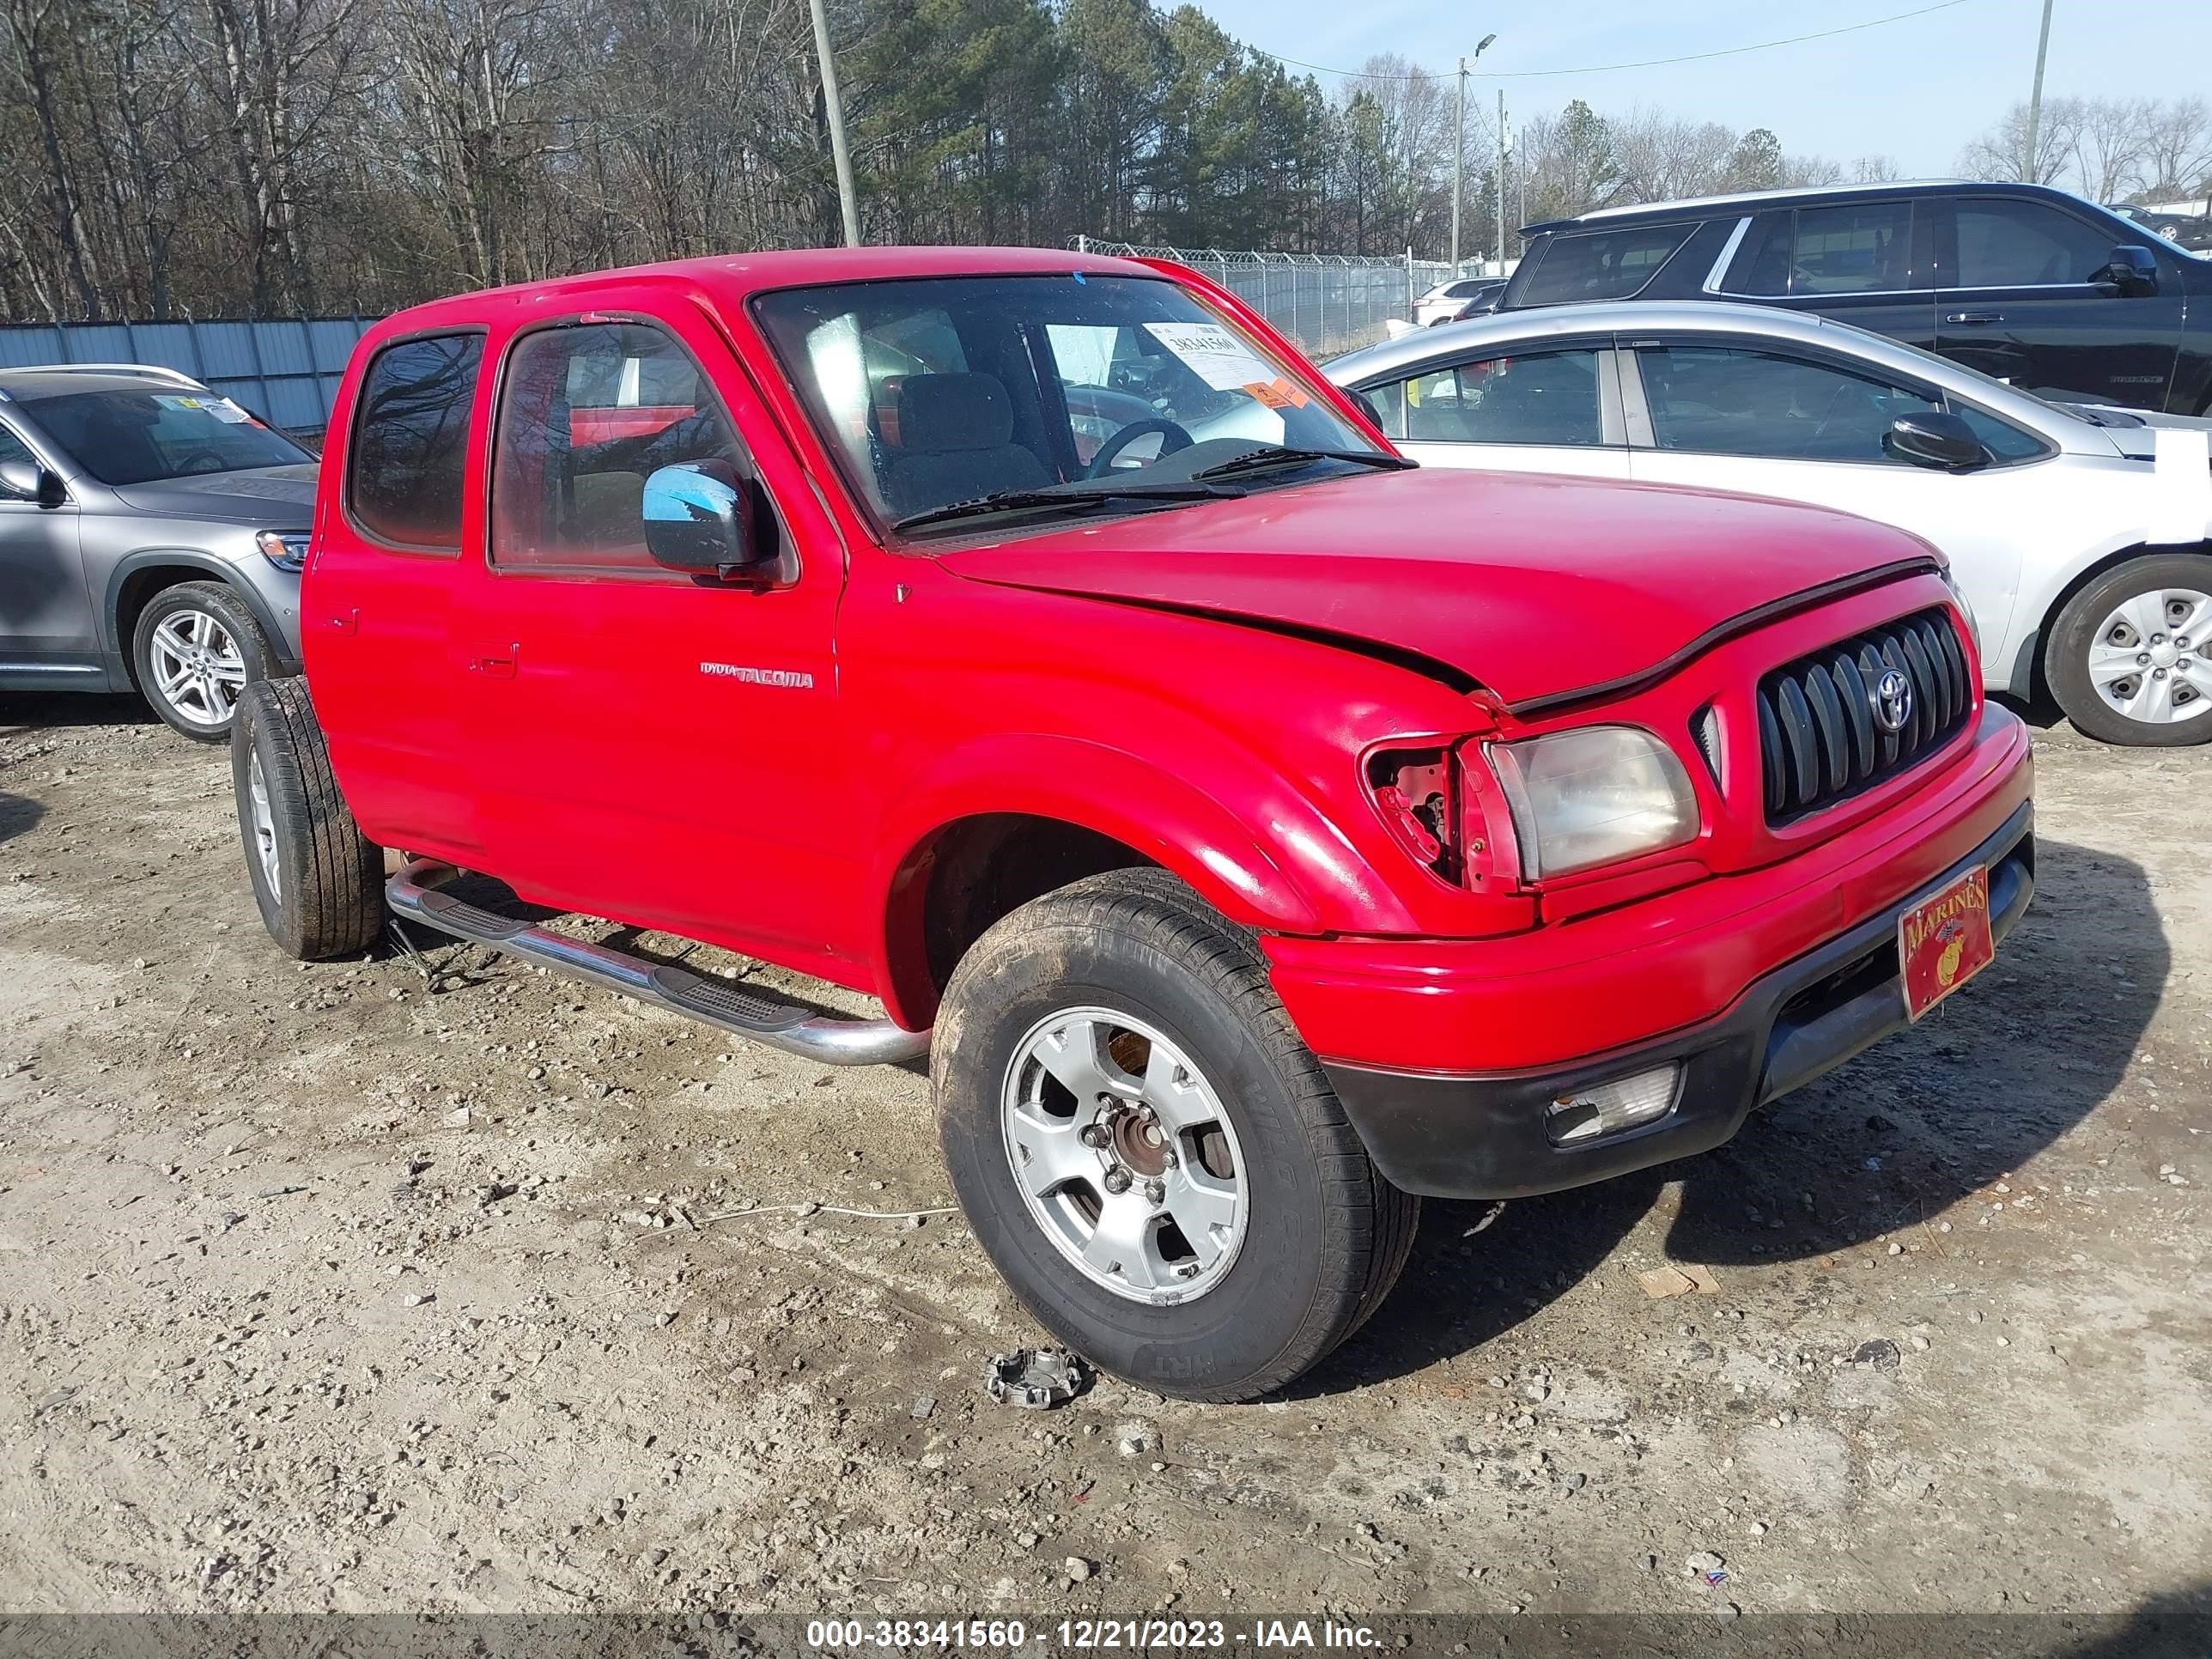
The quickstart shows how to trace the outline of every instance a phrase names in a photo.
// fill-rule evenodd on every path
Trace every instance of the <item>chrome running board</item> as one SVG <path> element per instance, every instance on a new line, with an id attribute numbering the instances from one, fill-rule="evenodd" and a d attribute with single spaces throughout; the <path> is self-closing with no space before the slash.
<path id="1" fill-rule="evenodd" d="M 900 1062 L 927 1054 L 930 1033 L 905 1031 L 887 1019 L 863 1020 L 829 1017 L 769 993 L 575 939 L 521 920 L 501 916 L 439 890 L 461 873 L 449 865 L 417 858 L 386 882 L 386 902 L 392 912 L 460 939 L 489 946 L 600 988 L 620 993 L 826 1065 L 854 1066 Z"/>

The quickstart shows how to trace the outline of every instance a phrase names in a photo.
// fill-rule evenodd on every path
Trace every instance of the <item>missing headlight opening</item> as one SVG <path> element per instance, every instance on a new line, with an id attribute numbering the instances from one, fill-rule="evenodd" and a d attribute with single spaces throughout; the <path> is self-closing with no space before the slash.
<path id="1" fill-rule="evenodd" d="M 1462 875 L 1462 853 L 1455 828 L 1455 781 L 1449 751 L 1440 749 L 1380 752 L 1370 758 L 1368 769 L 1370 787 L 1387 827 L 1409 854 L 1444 879 L 1457 882 Z"/>

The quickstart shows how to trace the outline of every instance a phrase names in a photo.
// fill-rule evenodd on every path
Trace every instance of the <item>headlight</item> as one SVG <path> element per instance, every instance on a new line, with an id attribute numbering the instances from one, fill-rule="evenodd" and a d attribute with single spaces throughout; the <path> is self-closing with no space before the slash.
<path id="1" fill-rule="evenodd" d="M 1966 621 L 1968 633 L 1978 657 L 1982 653 L 1982 638 L 1978 627 L 1978 621 L 1973 608 L 1947 566 L 1939 573 Z"/>
<path id="2" fill-rule="evenodd" d="M 1508 801 L 1520 846 L 1522 874 L 1532 878 L 1558 876 L 1679 844 L 1694 837 L 1699 823 L 1694 793 L 1681 763 L 1655 735 L 1638 728 L 1594 726 L 1490 748 L 1490 753 Z"/>
<path id="3" fill-rule="evenodd" d="M 309 538 L 305 533 L 287 535 L 270 531 L 262 531 L 256 535 L 256 544 L 264 558 L 279 569 L 296 574 L 303 568 L 308 551 Z"/>

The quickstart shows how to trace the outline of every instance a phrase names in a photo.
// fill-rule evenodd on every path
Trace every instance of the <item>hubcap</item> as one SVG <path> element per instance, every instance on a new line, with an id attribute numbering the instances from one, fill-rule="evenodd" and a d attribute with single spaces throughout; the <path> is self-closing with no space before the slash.
<path id="1" fill-rule="evenodd" d="M 2212 708 L 2212 672 L 2203 655 L 2206 631 L 2212 627 L 2212 596 L 2191 589 L 2155 589 L 2126 600 L 2106 617 L 2090 647 L 2087 664 L 2089 678 L 2099 696 L 2125 717 L 2154 726 L 2198 718 Z"/>
<path id="2" fill-rule="evenodd" d="M 220 726 L 229 720 L 247 676 L 238 644 L 220 619 L 205 611 L 187 609 L 165 617 L 154 629 L 150 642 L 150 664 L 156 690 L 169 708 L 189 724 L 208 727 Z"/>
<path id="3" fill-rule="evenodd" d="M 1234 1263 L 1249 1223 L 1244 1164 L 1233 1127 L 1208 1080 L 1171 1041 L 1140 1020 L 1100 1007 L 1060 1012 L 1039 1023 L 1018 1045 L 1002 1089 L 1002 1127 L 1012 1170 L 1032 1215 L 1058 1250 L 1086 1277 L 1119 1296 L 1158 1306 L 1192 1300 L 1218 1286 Z"/>
<path id="4" fill-rule="evenodd" d="M 275 828 L 262 765 L 257 750 L 249 758 L 248 787 L 250 825 L 259 864 L 271 899 L 281 903 L 283 899 L 281 873 Z"/>

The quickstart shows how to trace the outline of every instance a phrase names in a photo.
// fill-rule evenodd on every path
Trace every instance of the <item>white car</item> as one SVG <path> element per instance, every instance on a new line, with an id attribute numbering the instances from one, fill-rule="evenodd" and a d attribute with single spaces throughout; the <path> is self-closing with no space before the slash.
<path id="1" fill-rule="evenodd" d="M 2045 401 L 1945 359 L 1846 325 L 1771 308 L 1716 303 L 1620 302 L 1515 312 L 1407 336 L 1327 364 L 1329 378 L 1365 397 L 1397 447 L 1423 465 L 1552 472 L 1721 489 L 1832 507 L 1906 528 L 1942 550 L 1978 621 L 1986 688 L 2028 700 L 2047 691 L 2081 730 L 2116 744 L 2176 746 L 2212 738 L 2212 421 Z"/>
<path id="2" fill-rule="evenodd" d="M 1437 284 L 1421 295 L 1413 307 L 1413 320 L 1416 325 L 1425 328 L 1449 322 L 1468 301 L 1489 289 L 1504 288 L 1503 278 L 1469 277 L 1455 279 Z"/>

